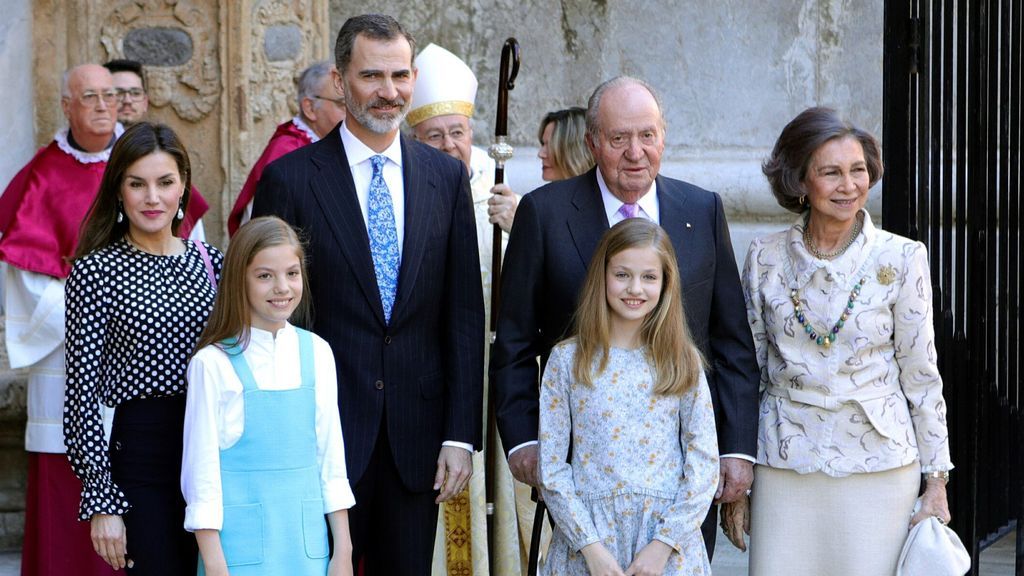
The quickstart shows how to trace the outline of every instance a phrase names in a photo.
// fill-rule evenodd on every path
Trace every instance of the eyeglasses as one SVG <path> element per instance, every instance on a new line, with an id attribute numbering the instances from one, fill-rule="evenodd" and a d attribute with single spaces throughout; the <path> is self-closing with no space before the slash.
<path id="1" fill-rule="evenodd" d="M 339 107 L 343 107 L 345 104 L 345 98 L 334 98 L 317 95 L 313 95 L 312 98 L 314 99 L 328 101 L 332 102 Z"/>
<path id="2" fill-rule="evenodd" d="M 467 131 L 460 127 L 456 127 L 446 132 L 439 130 L 432 130 L 427 133 L 425 139 L 427 142 L 438 146 L 442 144 L 446 135 L 453 141 L 458 142 L 462 142 L 468 139 L 468 135 Z"/>
<path id="3" fill-rule="evenodd" d="M 139 88 L 134 88 L 128 89 L 120 88 L 116 90 L 120 99 L 135 102 L 141 101 L 146 95 L 145 89 Z"/>
<path id="4" fill-rule="evenodd" d="M 120 101 L 122 97 L 120 93 L 114 90 L 99 92 L 89 90 L 79 95 L 76 99 L 83 105 L 89 107 L 96 107 L 101 98 L 106 105 L 112 105 Z"/>

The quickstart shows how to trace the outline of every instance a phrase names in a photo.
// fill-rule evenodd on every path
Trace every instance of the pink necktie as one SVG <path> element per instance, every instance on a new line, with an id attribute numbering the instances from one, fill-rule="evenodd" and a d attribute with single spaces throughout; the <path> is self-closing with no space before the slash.
<path id="1" fill-rule="evenodd" d="M 625 219 L 634 218 L 639 216 L 639 206 L 635 203 L 625 203 L 619 208 L 618 213 Z"/>

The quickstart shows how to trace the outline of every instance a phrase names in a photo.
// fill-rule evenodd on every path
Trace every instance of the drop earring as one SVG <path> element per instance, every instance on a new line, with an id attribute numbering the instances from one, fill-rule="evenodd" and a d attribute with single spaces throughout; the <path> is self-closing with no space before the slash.
<path id="1" fill-rule="evenodd" d="M 184 213 L 182 208 L 180 204 L 176 214 L 176 218 L 179 220 L 183 220 L 184 218 Z"/>
<path id="2" fill-rule="evenodd" d="M 123 205 L 122 205 L 119 201 L 118 206 L 116 213 L 116 222 L 118 223 L 122 223 L 124 219 L 124 216 L 122 208 Z"/>

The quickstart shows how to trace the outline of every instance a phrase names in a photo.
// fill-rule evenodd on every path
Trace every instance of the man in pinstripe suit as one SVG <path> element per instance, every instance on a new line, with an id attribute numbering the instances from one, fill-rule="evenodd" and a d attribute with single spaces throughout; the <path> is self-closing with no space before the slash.
<path id="1" fill-rule="evenodd" d="M 277 215 L 303 230 L 308 240 L 309 282 L 315 317 L 311 328 L 331 344 L 338 369 L 339 405 L 346 448 L 347 471 L 358 503 L 349 513 L 354 563 L 364 562 L 366 574 L 429 574 L 438 504 L 464 489 L 472 472 L 471 452 L 481 444 L 484 317 L 475 226 L 467 172 L 457 159 L 400 135 L 398 129 L 411 101 L 416 72 L 413 66 L 414 41 L 392 17 L 366 14 L 349 19 L 340 30 L 336 44 L 337 84 L 346 96 L 347 119 L 323 139 L 270 163 L 259 183 L 252 215 Z"/>

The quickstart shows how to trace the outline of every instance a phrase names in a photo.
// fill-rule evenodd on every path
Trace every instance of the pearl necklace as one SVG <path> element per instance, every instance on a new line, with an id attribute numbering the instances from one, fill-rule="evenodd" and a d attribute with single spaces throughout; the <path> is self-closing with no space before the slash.
<path id="1" fill-rule="evenodd" d="M 805 332 L 811 340 L 815 341 L 817 345 L 828 349 L 837 338 L 838 333 L 843 326 L 854 308 L 856 299 L 859 295 L 862 288 L 867 279 L 867 276 L 861 278 L 854 286 L 849 296 L 847 305 L 839 319 L 833 326 L 830 332 L 820 336 L 812 327 L 808 321 L 803 311 L 800 298 L 800 294 L 798 289 L 792 289 L 790 295 L 794 308 L 795 316 L 797 320 L 803 327 Z"/>
<path id="2" fill-rule="evenodd" d="M 823 252 L 818 249 L 809 230 L 809 218 L 805 225 L 803 235 L 803 239 L 806 247 L 809 253 L 816 258 L 823 260 L 831 260 L 841 255 L 850 248 L 862 230 L 863 222 L 860 218 L 857 218 L 850 235 L 846 242 L 839 248 L 831 252 Z"/>

